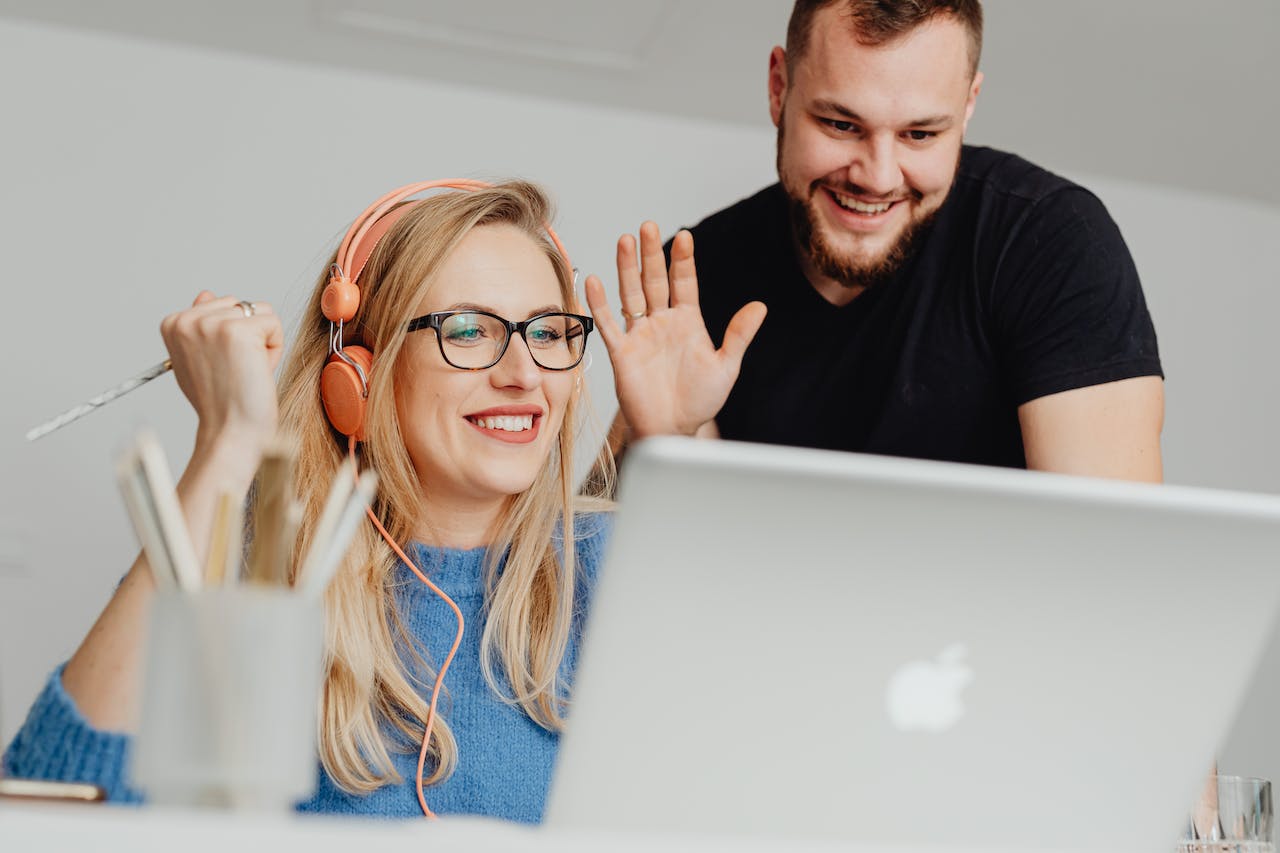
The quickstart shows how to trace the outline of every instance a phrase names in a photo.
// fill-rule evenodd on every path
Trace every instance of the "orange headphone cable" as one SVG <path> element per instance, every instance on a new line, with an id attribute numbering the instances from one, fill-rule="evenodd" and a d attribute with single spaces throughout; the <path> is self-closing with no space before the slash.
<path id="1" fill-rule="evenodd" d="M 453 610 L 458 626 L 456 635 L 450 650 L 441 665 L 435 678 L 430 698 L 423 740 L 418 759 L 416 774 L 416 791 L 419 803 L 425 817 L 432 820 L 437 818 L 425 801 L 423 777 L 426 757 L 434 724 L 438 699 L 446 672 L 460 647 L 464 631 L 464 618 L 457 604 L 428 578 L 389 535 L 370 506 L 366 511 L 371 521 L 396 554 L 432 592 L 440 598 Z M 349 435 L 348 446 L 350 457 L 355 464 L 355 438 Z"/>

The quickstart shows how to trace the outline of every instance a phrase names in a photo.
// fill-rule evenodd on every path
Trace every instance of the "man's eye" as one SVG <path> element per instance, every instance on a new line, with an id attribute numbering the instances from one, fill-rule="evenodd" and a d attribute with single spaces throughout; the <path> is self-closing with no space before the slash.
<path id="1" fill-rule="evenodd" d="M 909 139 L 919 142 L 929 140 L 936 136 L 936 132 L 921 130 L 911 130 L 906 133 Z"/>
<path id="2" fill-rule="evenodd" d="M 856 129 L 856 125 L 849 121 L 826 119 L 823 121 L 832 129 L 840 133 L 847 133 Z"/>

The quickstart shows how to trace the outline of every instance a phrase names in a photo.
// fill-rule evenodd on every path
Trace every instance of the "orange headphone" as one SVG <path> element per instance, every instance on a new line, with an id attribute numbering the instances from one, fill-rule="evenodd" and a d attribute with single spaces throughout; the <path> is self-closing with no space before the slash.
<path id="1" fill-rule="evenodd" d="M 359 276 L 382 238 L 413 205 L 401 205 L 410 197 L 431 189 L 448 188 L 473 192 L 492 187 L 490 183 L 469 179 L 444 179 L 410 184 L 391 191 L 370 205 L 353 223 L 341 243 L 330 277 L 321 297 L 321 309 L 330 326 L 329 356 L 321 375 L 321 398 L 327 418 L 340 433 L 359 441 L 365 440 L 365 416 L 373 354 L 365 346 L 343 344 L 343 327 L 354 318 L 360 305 Z M 558 236 L 547 222 L 543 226 L 570 270 L 574 269 Z"/>

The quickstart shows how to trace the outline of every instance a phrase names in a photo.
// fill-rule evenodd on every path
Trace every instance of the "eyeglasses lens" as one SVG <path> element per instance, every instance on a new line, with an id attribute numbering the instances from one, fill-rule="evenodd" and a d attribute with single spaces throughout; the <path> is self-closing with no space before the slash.
<path id="1" fill-rule="evenodd" d="M 495 364 L 503 352 L 508 333 L 506 325 L 497 318 L 484 314 L 463 312 L 445 318 L 440 327 L 440 341 L 446 360 L 454 366 L 467 369 L 481 369 Z M 583 324 L 570 314 L 550 314 L 535 319 L 525 327 L 524 338 L 535 362 L 546 369 L 564 369 L 574 366 L 582 357 L 586 337 Z"/>

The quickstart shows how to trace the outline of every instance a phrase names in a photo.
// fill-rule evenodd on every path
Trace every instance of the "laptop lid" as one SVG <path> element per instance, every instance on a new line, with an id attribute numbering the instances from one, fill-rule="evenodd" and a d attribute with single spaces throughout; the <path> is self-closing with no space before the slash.
<path id="1" fill-rule="evenodd" d="M 1253 668 L 1280 601 L 1280 498 L 773 446 L 666 438 L 637 444 L 626 459 L 616 526 L 589 617 L 571 714 L 552 787 L 546 822 L 561 827 L 785 835 L 884 845 L 960 845 L 991 848 L 1171 851 Z"/>

